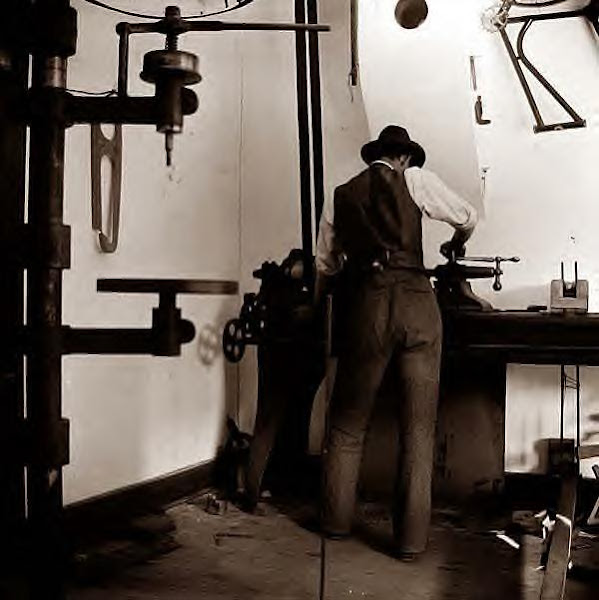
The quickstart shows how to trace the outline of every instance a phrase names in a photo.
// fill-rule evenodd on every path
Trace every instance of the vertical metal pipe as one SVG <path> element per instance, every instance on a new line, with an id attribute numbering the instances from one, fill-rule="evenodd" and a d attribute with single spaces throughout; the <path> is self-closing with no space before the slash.
<path id="1" fill-rule="evenodd" d="M 580 393 L 581 389 L 580 378 L 580 366 L 576 364 L 576 451 L 578 457 L 578 449 L 580 446 L 580 439 L 581 417 L 581 400 Z"/>
<path id="2" fill-rule="evenodd" d="M 316 231 L 317 231 L 324 203 L 324 182 L 322 112 L 321 87 L 319 35 L 316 31 L 308 33 L 309 48 L 310 80 L 312 128 L 312 153 L 314 176 L 314 208 Z M 308 23 L 318 23 L 318 0 L 308 0 Z"/>
<path id="3" fill-rule="evenodd" d="M 565 388 L 566 372 L 565 365 L 561 365 L 560 368 L 560 451 L 563 451 L 564 439 L 564 419 L 565 397 Z"/>
<path id="4" fill-rule="evenodd" d="M 312 255 L 312 211 L 311 188 L 310 142 L 309 121 L 307 57 L 306 34 L 303 30 L 296 32 L 296 79 L 299 147 L 300 177 L 300 186 L 302 245 L 303 250 L 306 255 Z M 305 0 L 295 0 L 295 23 L 306 23 L 306 13 Z"/>
<path id="5" fill-rule="evenodd" d="M 118 92 L 119 96 L 127 96 L 128 92 L 128 81 L 129 59 L 129 26 L 125 23 L 120 23 L 117 27 L 117 32 L 119 36 L 119 62 L 118 85 Z"/>
<path id="6" fill-rule="evenodd" d="M 28 516 L 32 538 L 33 598 L 62 598 L 63 543 L 62 538 L 62 467 L 48 455 L 48 450 L 55 447 L 60 435 L 62 412 L 61 400 L 62 374 L 62 268 L 50 265 L 43 253 L 28 270 L 27 303 L 27 318 L 31 344 L 27 362 L 27 417 L 30 439 L 30 465 L 28 469 Z M 41 248 L 51 238 L 55 229 L 63 224 L 63 197 L 65 126 L 49 115 L 34 117 L 30 130 L 29 189 L 28 220 L 33 239 L 41 241 Z M 66 58 L 33 55 L 33 90 L 45 87 L 64 87 L 66 83 Z"/>
<path id="7" fill-rule="evenodd" d="M 358 0 L 350 0 L 350 56 L 351 60 L 350 77 L 350 84 L 354 87 L 358 85 L 359 79 L 359 62 L 358 39 Z"/>
<path id="8" fill-rule="evenodd" d="M 25 520 L 25 477 L 20 434 L 23 428 L 24 402 L 23 375 L 23 356 L 19 349 L 17 341 L 19 330 L 23 325 L 24 301 L 24 272 L 14 247 L 3 259 L 0 275 L 0 364 L 0 533 L 3 539 L 0 552 L 0 564 L 8 569 L 16 557 L 15 548 L 22 543 Z M 13 114 L 11 108 L 18 105 L 28 86 L 28 55 L 11 47 L 7 38 L 9 31 L 5 28 L 0 34 L 0 45 L 7 69 L 0 74 L 0 105 L 4 108 L 0 117 L 0 240 L 7 241 L 19 231 L 24 221 L 26 141 L 26 125 Z M 6 8 L 6 15 L 13 15 L 17 21 L 19 12 L 23 7 L 20 0 L 12 0 Z"/>

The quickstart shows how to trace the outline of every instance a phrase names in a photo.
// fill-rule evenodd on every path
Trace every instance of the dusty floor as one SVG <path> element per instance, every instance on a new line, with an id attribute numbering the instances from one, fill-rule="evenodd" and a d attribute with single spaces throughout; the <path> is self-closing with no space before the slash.
<path id="1" fill-rule="evenodd" d="M 221 505 L 221 514 L 209 514 L 202 499 L 170 509 L 169 515 L 177 525 L 171 550 L 142 565 L 128 568 L 107 578 L 101 583 L 73 586 L 69 595 L 69 600 L 163 600 L 317 599 L 319 594 L 321 538 L 313 531 L 314 510 L 292 503 L 262 505 L 264 515 L 250 516 L 229 505 Z M 325 549 L 325 598 L 331 600 L 365 598 L 371 599 L 450 600 L 527 600 L 538 599 L 542 573 L 537 570 L 541 541 L 533 535 L 522 535 L 520 551 L 498 539 L 493 531 L 501 524 L 485 517 L 472 517 L 451 511 L 436 511 L 431 532 L 430 549 L 423 558 L 411 563 L 401 562 L 389 556 L 386 546 L 390 533 L 390 522 L 381 506 L 371 504 L 360 507 L 359 523 L 355 537 L 344 541 L 327 541 Z M 599 598 L 599 582 L 570 579 L 567 584 L 566 599 L 571 600 L 589 600 Z"/>

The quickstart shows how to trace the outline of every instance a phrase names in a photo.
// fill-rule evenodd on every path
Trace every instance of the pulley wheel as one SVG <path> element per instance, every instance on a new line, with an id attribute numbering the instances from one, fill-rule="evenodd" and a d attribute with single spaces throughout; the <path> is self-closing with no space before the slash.
<path id="1" fill-rule="evenodd" d="M 230 362 L 235 363 L 239 362 L 244 356 L 246 344 L 245 340 L 244 325 L 241 319 L 236 318 L 228 321 L 225 326 L 223 333 L 223 352 L 225 356 Z"/>
<path id="2" fill-rule="evenodd" d="M 145 53 L 143 65 L 143 70 L 139 75 L 145 82 L 156 83 L 162 81 L 169 77 L 175 77 L 181 81 L 183 85 L 191 85 L 199 82 L 201 79 L 199 72 L 199 60 L 196 55 L 188 52 L 176 50 L 156 50 Z"/>

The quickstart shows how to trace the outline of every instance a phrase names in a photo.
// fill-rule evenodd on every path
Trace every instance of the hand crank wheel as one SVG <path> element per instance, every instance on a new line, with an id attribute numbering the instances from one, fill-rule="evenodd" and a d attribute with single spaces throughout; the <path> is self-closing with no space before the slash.
<path id="1" fill-rule="evenodd" d="M 244 356 L 246 346 L 244 328 L 243 322 L 239 318 L 235 318 L 228 321 L 225 326 L 223 333 L 223 352 L 225 356 L 230 362 L 235 363 L 239 362 Z"/>

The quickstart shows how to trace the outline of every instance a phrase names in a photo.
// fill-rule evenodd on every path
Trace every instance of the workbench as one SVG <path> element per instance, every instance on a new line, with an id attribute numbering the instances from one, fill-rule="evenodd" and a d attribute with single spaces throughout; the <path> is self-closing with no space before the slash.
<path id="1" fill-rule="evenodd" d="M 479 491 L 498 491 L 503 488 L 505 444 L 505 405 L 507 364 L 599 365 L 599 313 L 565 314 L 542 312 L 493 310 L 489 311 L 447 311 L 443 313 L 444 329 L 444 349 L 440 399 L 435 472 L 435 490 L 441 495 L 461 499 Z"/>

